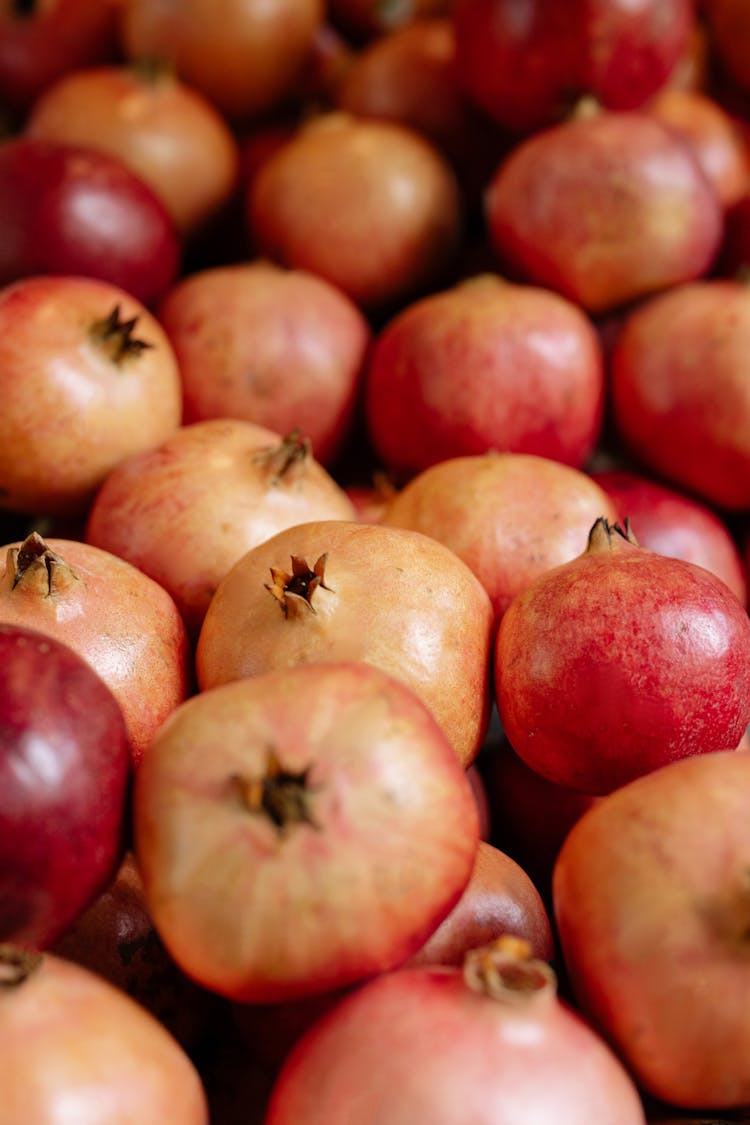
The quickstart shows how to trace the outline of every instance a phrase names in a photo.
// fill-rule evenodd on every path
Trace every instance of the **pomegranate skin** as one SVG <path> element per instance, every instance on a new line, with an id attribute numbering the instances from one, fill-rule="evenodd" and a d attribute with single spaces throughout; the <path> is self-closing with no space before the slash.
<path id="1" fill-rule="evenodd" d="M 573 561 L 549 571 L 513 601 L 499 627 L 496 644 L 495 677 L 499 713 L 509 741 L 521 758 L 544 777 L 584 792 L 604 794 L 675 759 L 736 747 L 750 718 L 750 621 L 742 604 L 723 582 L 699 566 L 646 551 L 604 520 L 596 520 L 586 552 Z"/>
<path id="2" fill-rule="evenodd" d="M 750 383 L 747 378 L 746 358 L 750 333 L 750 288 L 738 280 L 713 278 L 676 286 L 639 304 L 626 318 L 614 344 L 611 359 L 611 399 L 614 422 L 623 445 L 639 465 L 723 511 L 739 511 L 750 509 Z"/>

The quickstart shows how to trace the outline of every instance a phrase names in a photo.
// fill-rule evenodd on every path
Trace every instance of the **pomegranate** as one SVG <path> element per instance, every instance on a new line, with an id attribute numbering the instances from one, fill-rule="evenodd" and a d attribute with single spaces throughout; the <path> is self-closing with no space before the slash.
<path id="1" fill-rule="evenodd" d="M 188 695 L 191 683 L 190 650 L 185 627 L 175 604 L 166 590 L 136 567 L 105 550 L 74 540 L 43 538 L 34 531 L 23 541 L 0 547 L 0 621 L 25 625 L 50 635 L 71 647 L 94 668 L 114 694 L 125 718 L 134 762 L 138 762 L 164 718 Z"/>
<path id="2" fill-rule="evenodd" d="M 268 1125 L 370 1125 L 380 1122 L 399 1125 L 429 1122 L 433 1125 L 516 1125 L 520 1122 L 552 1122 L 567 1125 L 595 1122 L 599 1125 L 645 1125 L 645 1116 L 635 1084 L 615 1054 L 581 1017 L 557 998 L 555 977 L 548 963 L 531 958 L 528 944 L 515 938 L 471 950 L 462 968 L 445 966 L 404 969 L 384 974 L 351 993 L 312 1026 L 296 1044 L 283 1065 L 272 1090 L 266 1121 Z"/>
<path id="3" fill-rule="evenodd" d="M 140 65 L 115 64 L 80 68 L 67 73 L 45 89 L 35 101 L 24 123 L 25 136 L 103 150 L 118 158 L 150 186 L 166 208 L 182 236 L 194 235 L 229 200 L 238 175 L 238 148 L 233 132 L 219 111 L 197 90 L 179 79 L 169 67 L 145 61 Z"/>
<path id="4" fill-rule="evenodd" d="M 95 973 L 54 954 L 28 953 L 8 944 L 0 946 L 0 1025 L 4 1046 L 0 1062 L 0 1082 L 4 1091 L 2 1116 L 5 1125 L 69 1121 L 84 1125 L 161 1125 L 170 1119 L 185 1125 L 209 1125 L 206 1098 L 198 1072 L 185 1051 L 150 1013 L 119 989 Z"/>
<path id="5" fill-rule="evenodd" d="M 706 92 L 665 87 L 646 103 L 646 111 L 678 132 L 691 145 L 704 172 L 712 185 L 723 208 L 728 209 L 738 202 L 750 188 L 750 155 L 746 141 L 731 114 Z"/>
<path id="6" fill-rule="evenodd" d="M 745 358 L 750 337 L 750 289 L 743 280 L 705 279 L 672 288 L 641 303 L 625 319 L 615 341 L 611 358 L 611 397 L 613 421 L 621 441 L 636 463 L 719 509 L 741 511 L 750 508 L 750 384 L 747 379 Z"/>
<path id="7" fill-rule="evenodd" d="M 148 307 L 153 304 L 177 278 L 182 246 L 165 207 L 152 190 L 122 162 L 101 151 L 19 137 L 0 143 L 0 284 L 6 285 L 26 275 L 65 273 L 98 277 L 122 289 Z"/>
<path id="8" fill-rule="evenodd" d="M 308 271 L 287 269 L 262 259 L 194 272 L 171 287 L 156 313 L 171 342 L 180 368 L 185 423 L 219 417 L 244 419 L 284 434 L 298 428 L 309 438 L 316 460 L 329 467 L 345 446 L 352 430 L 362 371 L 372 333 L 360 309 L 335 286 Z"/>
<path id="9" fill-rule="evenodd" d="M 219 1013 L 219 998 L 196 985 L 180 971 L 160 940 L 146 906 L 141 877 L 132 850 L 127 850 L 112 880 L 50 948 L 50 952 L 75 962 L 96 973 L 127 993 L 156 1017 L 186 1050 L 196 1050 Z"/>
<path id="10" fill-rule="evenodd" d="M 129 809 L 126 803 L 130 778 L 131 758 L 124 716 L 112 692 L 84 659 L 63 643 L 35 630 L 16 625 L 0 624 L 0 782 L 3 796 L 0 811 L 0 939 L 39 949 L 50 945 L 67 930 L 113 878 L 122 855 Z"/>
<path id="11" fill-rule="evenodd" d="M 603 355 L 597 334 L 582 310 L 564 297 L 540 287 L 513 283 L 495 273 L 483 273 L 406 305 L 386 323 L 376 337 L 365 375 L 364 410 L 369 439 L 384 467 L 407 476 L 448 458 L 481 454 L 493 449 L 542 456 L 580 467 L 589 456 L 599 436 L 604 394 Z"/>
<path id="12" fill-rule="evenodd" d="M 179 426 L 182 404 L 181 384 L 176 360 L 168 339 L 155 317 L 129 293 L 101 279 L 64 274 L 41 274 L 21 279 L 0 289 L 0 383 L 3 405 L 0 414 L 0 507 L 36 514 L 81 517 L 108 471 L 124 457 L 161 442 Z"/>
<path id="13" fill-rule="evenodd" d="M 485 208 L 490 237 L 501 264 L 533 283 L 555 289 L 594 314 L 602 314 L 661 289 L 705 275 L 711 267 L 723 234 L 723 210 L 692 149 L 673 129 L 646 112 L 618 112 L 599 109 L 592 113 L 581 113 L 524 139 L 502 160 L 486 191 Z"/>
<path id="14" fill-rule="evenodd" d="M 618 525 L 599 518 L 593 526 L 586 550 L 577 558 L 542 575 L 514 600 L 500 623 L 496 643 L 495 668 L 498 709 L 509 742 L 526 763 L 551 780 L 585 792 L 603 794 L 670 761 L 687 756 L 736 747 L 750 718 L 750 621 L 743 605 L 723 582 L 704 568 L 643 549 Z"/>
<path id="15" fill-rule="evenodd" d="M 344 491 L 312 456 L 309 441 L 299 433 L 279 434 L 248 422 L 228 418 L 201 422 L 181 427 L 167 441 L 153 449 L 122 462 L 106 477 L 90 508 L 84 534 L 87 542 L 129 561 L 162 585 L 174 599 L 192 638 L 197 636 L 212 595 L 233 564 L 248 550 L 285 527 L 316 518 L 354 519 L 355 509 Z"/>
<path id="16" fill-rule="evenodd" d="M 534 956 L 544 961 L 552 961 L 555 952 L 552 931 L 546 908 L 530 877 L 515 860 L 489 843 L 480 840 L 470 879 L 459 901 L 419 950 L 409 958 L 408 965 L 460 965 L 469 949 L 492 942 L 505 933 L 527 941 Z"/>
<path id="17" fill-rule="evenodd" d="M 430 709 L 466 767 L 475 758 L 484 737 L 489 717 L 489 669 L 494 629 L 491 599 L 467 565 L 449 548 L 420 532 L 341 520 L 310 521 L 282 531 L 244 554 L 220 584 L 208 608 L 196 647 L 196 670 L 200 689 L 284 667 L 331 660 L 364 661 L 388 672 L 408 685 Z"/>
<path id="18" fill-rule="evenodd" d="M 498 622 L 514 597 L 540 574 L 579 555 L 586 545 L 591 525 L 600 515 L 615 520 L 618 512 L 605 492 L 582 471 L 547 458 L 518 453 L 495 453 L 452 458 L 434 464 L 411 479 L 388 503 L 381 518 L 382 525 L 413 528 L 444 543 L 469 565 L 490 595 Z"/>
<path id="19" fill-rule="evenodd" d="M 593 480 L 609 495 L 617 509 L 617 517 L 621 523 L 628 520 L 640 545 L 659 553 L 679 558 L 705 567 L 723 580 L 744 605 L 747 599 L 746 571 L 740 551 L 727 523 L 713 510 L 696 499 L 649 477 L 630 470 L 609 469 L 592 473 Z"/>
<path id="20" fill-rule="evenodd" d="M 204 95 L 231 121 L 256 117 L 275 108 L 292 92 L 310 52 L 314 33 L 323 20 L 323 0 L 277 0 L 269 7 L 264 0 L 226 0 L 218 11 L 214 0 L 183 0 L 179 3 L 155 3 L 151 0 L 125 0 L 120 6 L 120 39 L 125 56 L 134 61 L 151 58 L 162 58 L 168 61 L 184 82 Z"/>
<path id="21" fill-rule="evenodd" d="M 553 878 L 554 907 L 562 950 L 578 1005 L 619 1054 L 643 1090 L 669 1104 L 693 1109 L 745 1107 L 750 1103 L 750 1028 L 746 1019 L 750 967 L 750 819 L 746 813 L 750 786 L 750 754 L 729 751 L 678 760 L 634 781 L 602 799 L 574 825 L 559 854 Z"/>
<path id="22" fill-rule="evenodd" d="M 136 850 L 149 912 L 169 952 L 190 978 L 231 999 L 266 1003 L 326 992 L 395 966 L 419 948 L 456 903 L 469 879 L 478 843 L 478 814 L 470 784 L 449 742 L 424 705 L 407 687 L 370 665 L 326 662 L 281 669 L 203 691 L 177 709 L 157 734 L 135 777 L 134 816 Z"/>
<path id="23" fill-rule="evenodd" d="M 372 314 L 384 311 L 438 283 L 454 260 L 463 228 L 462 204 L 455 173 L 445 157 L 416 130 L 394 122 L 360 118 L 342 111 L 322 113 L 306 122 L 259 167 L 247 194 L 247 215 L 250 238 L 256 252 L 288 266 L 309 271 L 323 277 Z"/>
<path id="24" fill-rule="evenodd" d="M 461 81 L 473 101 L 506 127 L 519 132 L 537 131 L 561 119 L 580 95 L 591 95 L 609 109 L 635 109 L 665 84 L 689 47 L 696 21 L 692 0 L 461 0 L 454 0 L 452 12 L 457 42 L 457 66 Z"/>

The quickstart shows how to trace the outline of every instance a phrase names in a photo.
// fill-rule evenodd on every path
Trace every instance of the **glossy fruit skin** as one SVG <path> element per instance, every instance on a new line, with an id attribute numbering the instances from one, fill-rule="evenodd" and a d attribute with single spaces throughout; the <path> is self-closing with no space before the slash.
<path id="1" fill-rule="evenodd" d="M 605 797 L 575 824 L 558 857 L 553 884 L 557 925 L 577 1004 L 613 1045 L 643 1090 L 673 1106 L 715 1109 L 746 1106 L 750 1098 L 750 1081 L 746 995 L 748 942 L 748 836 L 747 795 L 750 788 L 750 754 L 730 751 L 673 762 Z"/>
<path id="2" fill-rule="evenodd" d="M 744 607 L 721 580 L 699 566 L 649 552 L 599 524 L 593 529 L 589 547 L 579 558 L 546 573 L 511 603 L 498 629 L 495 657 L 496 693 L 500 717 L 509 742 L 526 763 L 551 780 L 585 792 L 603 794 L 674 759 L 736 747 L 750 718 L 750 621 Z"/>
<path id="3" fill-rule="evenodd" d="M 485 211 L 490 237 L 500 261 L 530 282 L 557 290 L 593 314 L 602 314 L 663 288 L 700 277 L 710 269 L 722 236 L 722 209 L 691 148 L 665 125 L 643 112 L 599 111 L 590 116 L 577 116 L 523 139 L 501 162 L 485 193 Z"/>
<path id="4" fill-rule="evenodd" d="M 285 434 L 297 428 L 310 439 L 314 456 L 322 465 L 331 466 L 347 443 L 353 426 L 359 397 L 362 371 L 371 341 L 371 328 L 359 308 L 339 288 L 306 270 L 292 270 L 263 259 L 203 270 L 183 277 L 166 293 L 156 313 L 170 340 L 179 362 L 183 392 L 183 420 L 187 423 L 213 418 L 239 418 Z M 294 316 L 294 330 L 290 332 L 290 309 Z"/>
<path id="5" fill-rule="evenodd" d="M 3 797 L 0 819 L 0 940 L 38 949 L 46 948 L 62 935 L 114 877 L 121 858 L 125 839 L 126 803 L 131 763 L 130 748 L 124 718 L 114 695 L 88 664 L 68 646 L 33 629 L 0 622 L 0 781 Z"/>
<path id="6" fill-rule="evenodd" d="M 618 513 L 606 493 L 583 471 L 550 459 L 522 453 L 493 453 L 450 459 L 436 463 L 410 479 L 390 500 L 380 521 L 384 526 L 409 527 L 444 543 L 469 565 L 490 595 L 498 623 L 513 598 L 540 574 L 579 555 L 585 547 L 592 523 L 602 515 L 615 521 Z"/>
<path id="7" fill-rule="evenodd" d="M 551 290 L 509 282 L 496 274 L 482 274 L 407 304 L 377 334 L 365 375 L 365 416 L 369 437 L 381 462 L 393 471 L 409 475 L 449 458 L 481 454 L 494 450 L 539 455 L 578 467 L 587 459 L 599 435 L 604 391 L 603 359 L 597 336 L 580 308 Z"/>
<path id="8" fill-rule="evenodd" d="M 5 141 L 0 148 L 0 286 L 32 274 L 74 274 L 97 277 L 121 288 L 146 305 L 152 305 L 176 279 L 180 262 L 181 244 L 164 204 L 125 164 L 103 152 L 20 137 Z"/>
<path id="9" fill-rule="evenodd" d="M 206 1098 L 197 1070 L 185 1052 L 158 1021 L 134 1000 L 93 972 L 53 954 L 45 952 L 42 961 L 0 993 L 0 1025 L 5 1046 L 0 1063 L 0 1080 L 4 1088 L 3 1120 L 9 1125 L 71 1120 L 83 1125 L 125 1125 L 136 1120 L 144 1125 L 159 1125 L 172 1119 L 186 1125 L 209 1125 Z M 15 960 L 13 947 L 4 946 L 1 953 L 5 979 L 9 974 L 5 966 Z"/>
<path id="10" fill-rule="evenodd" d="M 446 1125 L 469 1120 L 475 1125 L 516 1125 L 520 1122 L 553 1121 L 568 1125 L 594 1120 L 604 1125 L 644 1125 L 645 1117 L 635 1086 L 614 1054 L 578 1015 L 551 995 L 534 995 L 508 1002 L 469 989 L 459 968 L 442 966 L 405 969 L 382 975 L 347 996 L 306 1032 L 286 1059 L 272 1091 L 266 1125 L 374 1125 L 414 1125 L 415 1121 Z"/>
<path id="11" fill-rule="evenodd" d="M 304 444 L 288 438 L 289 454 L 284 453 L 285 440 L 280 434 L 238 419 L 222 418 L 180 427 L 164 444 L 121 462 L 105 479 L 90 507 L 85 528 L 85 541 L 129 561 L 160 584 L 173 597 L 192 639 L 197 639 L 208 606 L 221 580 L 244 553 L 282 529 L 310 519 L 355 519 L 354 507 L 333 478 L 305 450 Z"/>
<path id="12" fill-rule="evenodd" d="M 184 624 L 172 598 L 159 584 L 132 565 L 109 552 L 76 540 L 41 538 L 34 544 L 29 539 L 0 547 L 0 620 L 37 629 L 67 644 L 88 662 L 111 689 L 122 709 L 128 731 L 133 762 L 137 765 L 163 720 L 188 695 L 191 685 L 191 652 Z M 36 556 L 19 578 L 18 556 L 22 546 Z"/>
<path id="13" fill-rule="evenodd" d="M 606 108 L 625 110 L 638 108 L 663 85 L 688 48 L 696 17 L 690 0 L 640 0 L 635 4 L 612 0 L 460 0 L 452 8 L 457 40 L 457 68 L 463 88 L 480 107 L 512 131 L 531 132 L 560 120 L 581 95 L 592 95 Z"/>
<path id="14" fill-rule="evenodd" d="M 166 334 L 149 311 L 126 291 L 94 277 L 43 274 L 20 279 L 0 290 L 0 386 L 4 408 L 0 414 L 0 505 L 10 510 L 64 517 L 82 515 L 107 472 L 122 458 L 163 441 L 180 424 L 181 388 L 176 361 Z M 120 330 L 110 333 L 106 324 L 116 319 Z"/>
<path id="15" fill-rule="evenodd" d="M 750 292 L 744 283 L 727 279 L 710 279 L 676 287 L 643 303 L 625 319 L 612 352 L 612 414 L 622 442 L 639 464 L 718 509 L 742 511 L 750 507 L 750 387 L 745 376 L 745 355 L 750 332 Z"/>
<path id="16" fill-rule="evenodd" d="M 307 522 L 280 532 L 245 554 L 221 582 L 207 611 L 196 647 L 195 667 L 200 690 L 237 679 L 296 664 L 335 660 L 364 661 L 389 673 L 408 685 L 426 704 L 448 736 L 464 766 L 470 765 L 481 745 L 489 721 L 489 669 L 495 624 L 489 596 L 466 564 L 442 544 L 419 532 L 342 520 Z M 287 613 L 269 591 L 273 568 L 288 569 L 293 555 L 305 560 L 310 569 L 325 555 L 325 585 L 314 589 L 310 605 L 297 598 Z"/>
<path id="17" fill-rule="evenodd" d="M 179 966 L 202 985 L 232 999 L 264 1003 L 299 999 L 342 987 L 396 966 L 419 947 L 455 904 L 469 879 L 478 842 L 478 815 L 471 788 L 450 743 L 414 693 L 387 674 L 366 664 L 334 661 L 283 669 L 202 691 L 179 708 L 156 736 L 137 774 L 134 798 L 135 844 L 148 907 L 163 941 Z M 278 819 L 240 794 L 237 785 L 263 779 L 271 752 L 284 774 L 304 779 L 303 815 L 289 804 L 277 809 Z"/>
<path id="18" fill-rule="evenodd" d="M 591 477 L 611 498 L 617 509 L 616 517 L 621 524 L 627 519 L 640 545 L 658 553 L 678 558 L 705 567 L 722 579 L 743 604 L 747 604 L 747 572 L 739 549 L 726 522 L 712 509 L 691 496 L 637 472 L 613 469 L 593 472 Z"/>
<path id="19" fill-rule="evenodd" d="M 462 203 L 455 175 L 446 157 L 414 130 L 393 122 L 369 120 L 339 111 L 320 114 L 297 130 L 292 138 L 268 158 L 253 178 L 246 200 L 247 227 L 255 253 L 291 267 L 307 270 L 334 284 L 368 313 L 382 312 L 439 283 L 455 258 L 463 228 Z"/>

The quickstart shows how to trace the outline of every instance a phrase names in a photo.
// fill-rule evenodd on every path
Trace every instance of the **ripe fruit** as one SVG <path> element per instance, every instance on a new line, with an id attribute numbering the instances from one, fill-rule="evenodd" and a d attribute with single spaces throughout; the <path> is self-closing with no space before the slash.
<path id="1" fill-rule="evenodd" d="M 623 3 L 619 0 L 457 0 L 452 10 L 457 42 L 456 65 L 464 89 L 481 108 L 511 130 L 528 132 L 557 122 L 581 95 L 591 95 L 605 107 L 617 110 L 636 109 L 663 86 L 688 49 L 696 20 L 691 0 L 640 0 L 636 3 Z"/>
<path id="2" fill-rule="evenodd" d="M 310 521 L 279 532 L 245 554 L 221 582 L 209 606 L 196 647 L 197 680 L 202 690 L 230 681 L 304 663 L 335 660 L 364 661 L 402 680 L 427 705 L 448 737 L 465 767 L 474 759 L 483 740 L 489 717 L 489 670 L 494 622 L 490 598 L 468 566 L 446 546 L 416 531 L 341 520 Z"/>
<path id="3" fill-rule="evenodd" d="M 592 313 L 602 313 L 666 287 L 704 275 L 713 263 L 722 235 L 722 209 L 690 146 L 667 126 L 644 112 L 599 111 L 589 116 L 581 114 L 524 139 L 503 159 L 486 192 L 485 207 L 490 236 L 499 258 L 531 282 L 557 290 Z"/>
<path id="4" fill-rule="evenodd" d="M 0 1080 L 3 1090 L 3 1118 L 5 1125 L 14 1125 L 69 1120 L 88 1125 L 125 1125 L 136 1120 L 141 1125 L 161 1125 L 170 1119 L 185 1125 L 209 1125 L 206 1099 L 196 1067 L 163 1026 L 135 1001 L 94 973 L 49 952 L 40 956 L 6 945 L 0 947 L 0 964 L 3 986 L 0 996 L 0 1031 L 5 1046 L 0 1059 Z"/>
<path id="5" fill-rule="evenodd" d="M 747 1022 L 748 958 L 750 951 L 750 820 L 746 814 L 750 784 L 750 754 L 731 751 L 676 761 L 612 793 L 583 815 L 564 842 L 554 873 L 555 911 L 562 949 L 578 1005 L 612 1044 L 643 1090 L 674 1106 L 723 1109 L 750 1103 L 750 1029 Z"/>
<path id="6" fill-rule="evenodd" d="M 592 325 L 579 307 L 556 293 L 537 287 L 513 283 L 487 272 L 403 306 L 377 335 L 365 375 L 365 417 L 370 439 L 381 462 L 395 472 L 409 475 L 449 458 L 487 453 L 494 450 L 537 455 L 581 467 L 599 437 L 604 389 L 603 361 L 600 344 Z"/>
<path id="7" fill-rule="evenodd" d="M 118 160 L 103 152 L 19 137 L 0 144 L 0 286 L 22 277 L 41 273 L 78 274 L 99 278 L 119 287 L 146 305 L 152 304 L 175 281 L 180 261 L 181 244 L 165 207 L 151 189 Z"/>
<path id="8" fill-rule="evenodd" d="M 711 279 L 674 287 L 645 301 L 627 315 L 615 340 L 611 358 L 611 391 L 613 418 L 618 434 L 632 456 L 644 467 L 720 509 L 741 511 L 750 508 L 750 384 L 746 376 L 746 357 L 750 339 L 750 289 L 742 281 Z"/>
<path id="9" fill-rule="evenodd" d="M 736 747 L 750 718 L 750 621 L 744 607 L 721 580 L 703 568 L 642 549 L 621 528 L 602 519 L 596 522 L 583 555 L 544 574 L 515 599 L 502 619 L 497 638 L 495 668 L 498 710 L 508 740 L 525 762 L 549 779 L 581 791 L 602 794 L 677 758 Z"/>
<path id="10" fill-rule="evenodd" d="M 35 628 L 68 644 L 95 669 L 115 695 L 125 717 L 134 763 L 138 763 L 157 729 L 175 706 L 187 696 L 190 684 L 189 651 L 186 630 L 174 601 L 163 587 L 131 564 L 106 551 L 76 540 L 44 539 L 34 531 L 22 542 L 0 547 L 0 620 Z"/>
<path id="11" fill-rule="evenodd" d="M 25 121 L 24 132 L 31 137 L 99 149 L 119 158 L 150 186 L 163 203 L 182 236 L 194 235 L 227 201 L 235 185 L 238 171 L 238 146 L 226 121 L 210 102 L 196 90 L 178 79 L 168 68 L 144 64 L 140 66 L 114 65 L 82 68 L 70 72 L 48 87 L 35 102 Z"/>
<path id="12" fill-rule="evenodd" d="M 287 1057 L 272 1091 L 266 1120 L 269 1125 L 350 1125 L 352 1121 L 412 1125 L 417 1121 L 445 1125 L 471 1121 L 473 1125 L 511 1125 L 532 1121 L 574 1125 L 595 1121 L 600 1125 L 645 1125 L 645 1115 L 634 1083 L 611 1049 L 579 1016 L 557 998 L 554 974 L 546 963 L 530 958 L 527 945 L 514 940 L 472 950 L 462 967 L 406 968 L 382 975 L 351 993 L 306 1032 Z"/>
<path id="13" fill-rule="evenodd" d="M 125 56 L 132 61 L 157 58 L 166 60 L 185 83 L 207 97 L 225 117 L 235 121 L 256 117 L 277 107 L 292 93 L 312 48 L 313 36 L 323 19 L 323 0 L 275 0 L 270 8 L 261 0 L 229 0 L 218 11 L 214 0 L 190 0 L 176 4 L 155 3 L 151 0 L 127 0 L 121 5 L 119 27 L 120 39 Z"/>
<path id="14" fill-rule="evenodd" d="M 160 443 L 180 425 L 181 389 L 177 364 L 166 334 L 146 308 L 125 291 L 99 279 L 62 275 L 41 275 L 24 278 L 0 290 L 0 392 L 3 406 L 0 415 L 0 507 L 36 514 L 75 516 L 83 514 L 104 477 L 121 459 Z"/>
<path id="15" fill-rule="evenodd" d="M 529 876 L 515 860 L 490 844 L 480 840 L 471 876 L 458 902 L 425 943 L 408 961 L 408 965 L 461 965 L 468 951 L 481 945 L 488 944 L 507 934 L 528 942 L 533 956 L 549 962 L 554 956 L 554 941 L 548 916 L 538 891 Z"/>
<path id="16" fill-rule="evenodd" d="M 0 14 L 0 98 L 4 107 L 10 107 L 19 115 L 26 113 L 36 97 L 57 79 L 71 70 L 112 60 L 117 54 L 117 11 L 119 0 L 56 0 L 52 3 L 41 0 L 11 0 L 3 5 Z"/>
<path id="17" fill-rule="evenodd" d="M 727 525 L 713 510 L 694 498 L 637 472 L 616 469 L 594 472 L 591 477 L 611 498 L 617 510 L 617 517 L 622 524 L 627 518 L 640 545 L 658 553 L 682 559 L 703 566 L 721 578 L 744 605 L 747 599 L 746 569 L 739 549 Z"/>
<path id="18" fill-rule="evenodd" d="M 25 626 L 0 623 L 0 912 L 0 942 L 13 942 L 31 948 L 45 948 L 59 938 L 114 877 L 122 855 L 125 837 L 127 784 L 130 777 L 131 757 L 125 721 L 114 695 L 88 663 L 64 643 Z"/>
<path id="19" fill-rule="evenodd" d="M 359 393 L 361 373 L 372 333 L 360 309 L 334 285 L 305 270 L 291 270 L 262 259 L 229 266 L 211 268 L 184 276 L 165 296 L 156 313 L 172 344 L 180 368 L 184 405 L 183 420 L 188 423 L 213 418 L 240 418 L 283 434 L 296 429 L 308 436 L 316 460 L 329 467 L 349 440 Z"/>
<path id="20" fill-rule="evenodd" d="M 468 881 L 478 843 L 478 815 L 470 784 L 448 740 L 417 696 L 388 675 L 366 664 L 325 662 L 284 669 L 203 691 L 180 707 L 158 733 L 137 774 L 134 799 L 136 851 L 150 913 L 170 954 L 189 976 L 222 995 L 243 1001 L 270 1002 L 322 993 L 396 966 L 420 946 L 458 900 Z"/>
<path id="21" fill-rule="evenodd" d="M 416 131 L 392 122 L 361 119 L 342 112 L 330 112 L 312 118 L 260 166 L 251 183 L 246 203 L 250 236 L 256 252 L 278 262 L 320 275 L 369 311 L 381 311 L 437 283 L 451 263 L 458 248 L 462 224 L 461 203 L 456 178 L 446 158 Z"/>
<path id="22" fill-rule="evenodd" d="M 474 572 L 490 595 L 498 622 L 514 597 L 545 571 L 578 556 L 585 547 L 592 524 L 600 515 L 615 520 L 618 513 L 605 491 L 580 470 L 550 459 L 522 453 L 492 453 L 481 456 L 450 458 L 437 463 L 417 474 L 388 502 L 380 522 L 385 526 L 410 528 L 437 539 L 456 553 Z"/>
<path id="23" fill-rule="evenodd" d="M 308 441 L 296 432 L 283 436 L 249 422 L 228 418 L 185 425 L 159 446 L 121 462 L 105 479 L 89 510 L 85 532 L 86 541 L 129 561 L 164 587 L 174 600 L 192 637 L 196 639 L 212 596 L 232 566 L 249 550 L 282 529 L 312 519 L 354 519 L 354 507 L 343 490 L 312 456 Z"/>

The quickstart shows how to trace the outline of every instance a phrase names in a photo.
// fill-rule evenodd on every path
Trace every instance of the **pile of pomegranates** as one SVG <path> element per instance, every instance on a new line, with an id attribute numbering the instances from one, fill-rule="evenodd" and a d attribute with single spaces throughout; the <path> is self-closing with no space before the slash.
<path id="1" fill-rule="evenodd" d="M 750 3 L 741 0 L 287 0 L 8 0 L 0 9 L 0 1022 L 3 1125 L 542 1125 L 717 1125 L 750 1121 L 750 144 Z"/>

